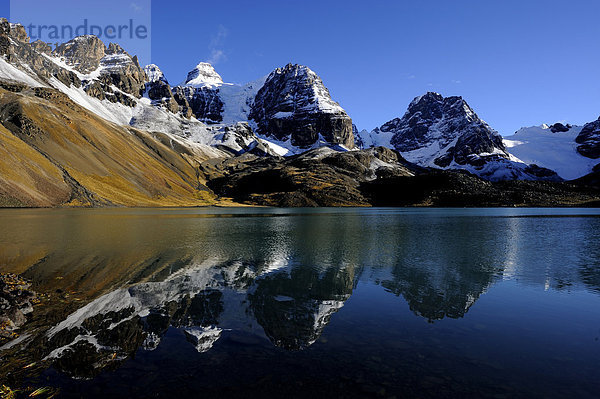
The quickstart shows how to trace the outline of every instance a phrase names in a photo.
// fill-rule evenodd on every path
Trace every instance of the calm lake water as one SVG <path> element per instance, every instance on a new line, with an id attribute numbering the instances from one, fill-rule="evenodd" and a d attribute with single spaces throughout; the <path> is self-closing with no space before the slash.
<path id="1" fill-rule="evenodd" d="M 24 274 L 39 292 L 52 292 L 66 307 L 44 316 L 18 345 L 2 348 L 0 355 L 5 364 L 24 358 L 37 364 L 34 372 L 18 374 L 25 385 L 59 387 L 61 397 L 290 397 L 580 398 L 600 397 L 600 209 L 203 209 L 123 210 L 0 210 L 0 271 Z M 17 376 L 4 376 L 14 384 Z"/>

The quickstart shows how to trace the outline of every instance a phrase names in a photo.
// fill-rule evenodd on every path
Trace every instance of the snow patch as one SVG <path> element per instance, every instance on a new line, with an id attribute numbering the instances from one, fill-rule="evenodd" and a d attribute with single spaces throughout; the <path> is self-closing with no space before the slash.
<path id="1" fill-rule="evenodd" d="M 509 150 L 510 154 L 522 162 L 535 165 L 556 171 L 564 179 L 569 180 L 576 179 L 590 173 L 598 161 L 587 158 L 578 153 L 576 139 L 583 127 L 579 126 L 573 126 L 566 132 L 553 133 L 547 125 L 522 128 L 513 135 L 504 138 L 505 145 Z"/>

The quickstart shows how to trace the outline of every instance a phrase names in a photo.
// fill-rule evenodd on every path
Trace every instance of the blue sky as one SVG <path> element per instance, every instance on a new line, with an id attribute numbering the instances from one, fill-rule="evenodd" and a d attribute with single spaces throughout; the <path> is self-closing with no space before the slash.
<path id="1" fill-rule="evenodd" d="M 600 2 L 585 0 L 554 1 L 520 0 L 486 1 L 478 0 L 378 1 L 331 0 L 279 1 L 156 1 L 152 2 L 152 62 L 158 64 L 172 83 L 179 83 L 199 61 L 211 60 L 227 82 L 245 83 L 267 74 L 273 69 L 290 62 L 308 65 L 320 75 L 333 96 L 348 112 L 360 128 L 371 129 L 403 114 L 412 98 L 428 91 L 463 96 L 481 117 L 502 134 L 512 134 L 518 127 L 563 121 L 579 124 L 595 120 L 600 114 L 600 24 L 596 21 L 600 11 Z M 136 1 L 121 0 L 121 9 L 127 9 Z"/>

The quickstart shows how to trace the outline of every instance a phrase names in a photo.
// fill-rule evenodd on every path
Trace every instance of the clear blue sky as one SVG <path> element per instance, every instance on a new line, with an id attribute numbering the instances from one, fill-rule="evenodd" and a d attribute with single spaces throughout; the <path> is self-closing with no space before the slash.
<path id="1" fill-rule="evenodd" d="M 333 96 L 348 112 L 360 128 L 371 129 L 403 114 L 412 98 L 430 90 L 447 95 L 462 95 L 482 118 L 503 135 L 511 134 L 520 127 L 562 121 L 579 124 L 597 119 L 600 113 L 600 2 L 593 0 L 498 0 L 356 1 L 352 0 L 256 1 L 154 1 L 152 5 L 152 61 L 160 66 L 171 83 L 179 83 L 198 61 L 213 60 L 216 68 L 226 81 L 244 83 L 265 75 L 275 68 L 290 62 L 308 65 L 320 75 Z M 136 0 L 122 0 L 123 8 Z"/>

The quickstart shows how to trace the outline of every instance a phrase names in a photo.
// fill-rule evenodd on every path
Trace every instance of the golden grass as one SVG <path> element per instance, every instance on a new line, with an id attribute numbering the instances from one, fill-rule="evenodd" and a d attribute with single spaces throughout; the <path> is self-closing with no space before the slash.
<path id="1" fill-rule="evenodd" d="M 115 125 L 66 100 L 56 100 L 52 102 L 34 96 L 0 90 L 0 109 L 9 108 L 20 117 L 26 118 L 35 127 L 35 131 L 22 132 L 12 126 L 12 132 L 0 125 L 0 182 L 5 189 L 0 188 L 0 196 L 15 198 L 32 206 L 90 206 L 85 198 L 78 196 L 71 198 L 71 186 L 65 182 L 58 164 L 62 167 L 82 186 L 98 200 L 108 201 L 117 206 L 161 207 L 168 206 L 203 206 L 217 204 L 216 196 L 211 191 L 198 189 L 203 182 L 196 167 L 202 160 L 194 160 L 189 153 L 180 154 L 146 132 Z"/>

